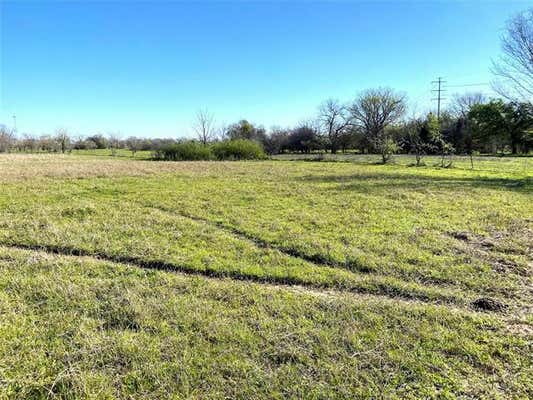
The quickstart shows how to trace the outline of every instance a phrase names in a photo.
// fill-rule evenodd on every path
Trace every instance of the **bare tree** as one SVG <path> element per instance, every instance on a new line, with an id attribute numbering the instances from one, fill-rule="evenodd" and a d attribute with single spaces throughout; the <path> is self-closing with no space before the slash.
<path id="1" fill-rule="evenodd" d="M 139 138 L 133 136 L 126 139 L 126 144 L 128 148 L 132 153 L 132 157 L 134 158 L 137 151 L 141 150 L 143 146 L 143 140 Z"/>
<path id="2" fill-rule="evenodd" d="M 22 139 L 19 145 L 22 151 L 32 152 L 36 152 L 38 150 L 39 146 L 39 140 L 33 135 L 26 133 L 27 134 L 23 134 Z"/>
<path id="3" fill-rule="evenodd" d="M 352 119 L 347 107 L 339 102 L 338 100 L 332 99 L 327 99 L 319 108 L 319 123 L 325 132 L 329 142 L 332 154 L 335 154 L 342 145 L 341 143 L 343 136 L 351 125 Z"/>
<path id="4" fill-rule="evenodd" d="M 57 128 L 55 132 L 55 139 L 57 142 L 62 153 L 64 154 L 70 147 L 71 140 L 68 132 L 67 129 L 63 128 Z"/>
<path id="5" fill-rule="evenodd" d="M 223 122 L 215 129 L 214 134 L 214 140 L 220 139 L 221 140 L 228 138 L 229 134 L 230 127 L 227 123 Z"/>
<path id="6" fill-rule="evenodd" d="M 265 150 L 270 155 L 274 154 L 278 154 L 284 151 L 287 146 L 290 133 L 288 129 L 282 128 L 278 126 L 272 126 L 267 138 L 264 144 Z"/>
<path id="7" fill-rule="evenodd" d="M 206 145 L 215 138 L 215 122 L 214 115 L 207 110 L 199 110 L 196 115 L 196 119 L 195 123 L 193 127 L 200 142 Z"/>
<path id="8" fill-rule="evenodd" d="M 533 98 L 533 8 L 530 9 L 517 15 L 507 22 L 506 32 L 502 37 L 502 49 L 503 53 L 500 57 L 498 61 L 493 63 L 492 72 L 500 78 L 493 85 L 494 89 L 500 94 L 510 100 L 516 100 L 531 101 Z"/>
<path id="9" fill-rule="evenodd" d="M 388 127 L 399 120 L 404 114 L 406 110 L 406 103 L 405 96 L 388 88 L 379 88 L 375 89 L 370 89 L 362 92 L 349 108 L 352 117 L 355 124 L 363 130 L 368 139 L 381 154 L 383 163 L 387 162 L 395 151 L 397 147 Z"/>
<path id="10" fill-rule="evenodd" d="M 473 93 L 454 94 L 450 108 L 451 113 L 458 118 L 466 118 L 471 108 L 475 105 L 479 104 L 483 104 L 487 102 L 487 98 L 482 93 L 478 92 L 471 92 Z"/>
<path id="11" fill-rule="evenodd" d="M 110 133 L 108 136 L 108 141 L 112 156 L 116 156 L 117 152 L 117 151 L 120 147 L 120 137 L 118 134 L 114 133 Z"/>
<path id="12" fill-rule="evenodd" d="M 48 152 L 55 152 L 59 151 L 60 147 L 60 145 L 56 138 L 50 135 L 41 135 L 38 140 L 38 149 L 39 151 Z"/>
<path id="13" fill-rule="evenodd" d="M 0 126 L 0 153 L 5 152 L 9 152 L 12 148 L 13 145 L 15 141 L 15 137 L 14 130 L 10 129 L 9 129 L 5 126 L 1 125 L 3 126 Z"/>

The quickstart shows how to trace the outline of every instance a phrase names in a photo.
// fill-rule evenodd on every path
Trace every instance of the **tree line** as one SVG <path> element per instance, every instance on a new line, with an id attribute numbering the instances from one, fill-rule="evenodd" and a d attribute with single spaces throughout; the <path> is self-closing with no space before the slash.
<path id="1" fill-rule="evenodd" d="M 494 154 L 499 153 L 528 154 L 533 147 L 533 105 L 529 102 L 507 101 L 500 99 L 487 99 L 479 93 L 474 93 L 456 96 L 449 109 L 441 113 L 440 120 L 431 112 L 425 116 L 406 118 L 406 99 L 403 94 L 387 88 L 365 90 L 351 102 L 343 103 L 334 99 L 327 100 L 319 106 L 317 116 L 292 128 L 273 127 L 268 131 L 263 127 L 244 120 L 216 129 L 212 115 L 204 111 L 198 113 L 195 127 L 196 141 L 204 145 L 214 142 L 228 140 L 250 140 L 261 144 L 267 154 L 329 152 L 333 154 L 340 152 L 377 153 L 385 163 L 396 153 L 408 153 L 416 155 L 418 162 L 427 154 L 439 154 L 445 157 L 455 154 Z M 27 135 L 17 138 L 13 132 L 3 127 L 0 131 L 0 152 L 12 151 L 31 152 L 67 152 L 73 149 L 109 149 L 112 154 L 119 149 L 129 149 L 134 156 L 137 151 L 158 151 L 165 147 L 188 139 L 156 139 L 132 137 L 122 139 L 114 135 L 97 134 L 82 138 L 74 139 L 63 129 L 56 130 L 55 134 L 38 137 Z"/>
<path id="2" fill-rule="evenodd" d="M 480 93 L 456 95 L 449 109 L 440 114 L 440 118 L 431 112 L 424 116 L 406 118 L 407 105 L 405 95 L 386 88 L 365 90 L 353 102 L 344 103 L 331 99 L 321 104 L 316 118 L 302 123 L 291 129 L 272 128 L 268 134 L 263 127 L 256 127 L 245 120 L 231 126 L 226 135 L 231 138 L 248 139 L 260 142 L 269 154 L 289 152 L 309 153 L 322 151 L 333 153 L 351 151 L 380 154 L 383 162 L 388 162 L 394 153 L 415 154 L 419 163 L 425 154 L 437 154 L 448 157 L 454 154 L 528 154 L 533 147 L 533 106 L 530 102 L 506 101 L 499 99 L 487 99 Z"/>

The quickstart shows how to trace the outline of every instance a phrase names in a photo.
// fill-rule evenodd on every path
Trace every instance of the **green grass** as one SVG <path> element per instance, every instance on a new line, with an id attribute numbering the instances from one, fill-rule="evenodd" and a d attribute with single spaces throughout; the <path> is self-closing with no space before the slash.
<path id="1" fill-rule="evenodd" d="M 152 151 L 137 151 L 134 156 L 130 150 L 126 149 L 117 149 L 114 155 L 111 149 L 96 149 L 92 150 L 72 150 L 71 154 L 78 156 L 84 156 L 102 158 L 116 158 L 125 159 L 130 158 L 139 160 L 148 159 L 152 158 Z"/>
<path id="2" fill-rule="evenodd" d="M 528 159 L 478 158 L 473 171 L 458 161 L 455 168 L 409 167 L 407 159 L 390 166 L 375 165 L 370 159 L 353 162 L 200 162 L 166 163 L 74 154 L 62 156 L 0 156 L 0 270 L 0 389 L 9 398 L 83 397 L 118 398 L 342 398 L 365 397 L 410 398 L 526 398 L 533 395 L 532 343 L 533 339 L 531 253 L 533 213 L 531 174 Z M 479 313 L 474 304 L 483 297 L 503 305 L 500 310 Z"/>

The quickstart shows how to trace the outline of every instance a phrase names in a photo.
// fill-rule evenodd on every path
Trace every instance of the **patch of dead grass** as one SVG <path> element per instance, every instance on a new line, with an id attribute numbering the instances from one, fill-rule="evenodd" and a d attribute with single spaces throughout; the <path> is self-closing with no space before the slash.
<path id="1" fill-rule="evenodd" d="M 169 173 L 193 174 L 197 176 L 207 174 L 214 174 L 231 169 L 233 163 L 215 162 L 160 162 L 117 159 L 88 159 L 71 155 L 53 154 L 0 154 L 0 182 L 7 183 L 42 178 L 61 178 L 74 179 L 120 177 L 128 176 L 133 177 Z M 208 163 L 210 168 L 205 168 Z"/>

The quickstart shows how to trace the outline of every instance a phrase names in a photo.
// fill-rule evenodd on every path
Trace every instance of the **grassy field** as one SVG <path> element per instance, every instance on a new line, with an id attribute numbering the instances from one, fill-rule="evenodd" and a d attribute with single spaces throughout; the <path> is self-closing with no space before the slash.
<path id="1" fill-rule="evenodd" d="M 112 158 L 127 159 L 129 158 L 139 160 L 144 160 L 152 158 L 152 151 L 137 151 L 134 156 L 130 150 L 126 149 L 116 149 L 114 155 L 111 149 L 94 149 L 90 150 L 72 150 L 71 153 L 72 155 L 95 158 Z"/>
<path id="2" fill-rule="evenodd" d="M 0 155 L 0 392 L 4 398 L 531 398 L 533 394 L 533 256 L 533 212 L 532 169 L 527 158 L 476 158 L 473 171 L 468 159 L 457 159 L 453 169 L 435 168 L 436 159 L 427 158 L 425 167 L 410 167 L 411 158 L 399 157 L 396 165 L 374 165 L 374 158 L 352 156 L 351 162 L 264 161 L 260 162 L 196 162 L 168 163 L 135 160 L 125 154 L 120 157 L 91 153 L 66 155 Z"/>

